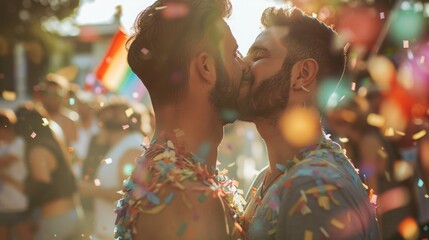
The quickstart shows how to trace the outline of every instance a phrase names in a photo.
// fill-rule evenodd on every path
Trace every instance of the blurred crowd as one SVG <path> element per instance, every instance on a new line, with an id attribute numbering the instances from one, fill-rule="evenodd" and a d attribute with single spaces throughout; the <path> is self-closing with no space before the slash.
<path id="1" fill-rule="evenodd" d="M 0 117 L 0 239 L 82 239 L 111 239 L 115 221 L 115 201 L 121 196 L 117 193 L 122 187 L 122 182 L 131 172 L 134 161 L 142 152 L 144 143 L 148 143 L 154 127 L 154 116 L 150 109 L 141 104 L 130 102 L 118 96 L 96 95 L 79 89 L 72 85 L 61 75 L 49 74 L 35 89 L 36 101 L 23 104 L 15 109 L 1 109 Z"/>

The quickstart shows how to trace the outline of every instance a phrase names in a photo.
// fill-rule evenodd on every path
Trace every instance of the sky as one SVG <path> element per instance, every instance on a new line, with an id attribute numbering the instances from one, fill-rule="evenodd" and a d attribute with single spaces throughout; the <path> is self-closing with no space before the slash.
<path id="1" fill-rule="evenodd" d="M 260 15 L 265 8 L 269 6 L 280 5 L 274 0 L 231 0 L 233 7 L 233 12 L 231 16 L 227 21 L 239 45 L 239 51 L 245 54 L 252 43 L 260 31 Z M 112 21 L 116 5 L 122 5 L 123 14 L 121 21 L 126 30 L 131 31 L 131 28 L 136 17 L 142 10 L 154 2 L 154 0 L 84 0 L 76 16 L 76 22 L 79 24 L 104 23 Z"/>

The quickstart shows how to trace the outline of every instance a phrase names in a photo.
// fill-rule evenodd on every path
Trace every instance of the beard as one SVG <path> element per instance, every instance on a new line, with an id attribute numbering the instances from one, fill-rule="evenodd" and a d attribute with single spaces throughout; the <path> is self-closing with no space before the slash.
<path id="1" fill-rule="evenodd" d="M 285 61 L 281 70 L 271 77 L 261 81 L 262 83 L 252 93 L 251 91 L 254 84 L 254 79 L 248 93 L 246 96 L 240 98 L 237 104 L 237 109 L 239 113 L 239 120 L 248 121 L 250 122 L 257 118 L 269 118 L 278 116 L 288 105 L 289 99 L 291 76 L 291 72 L 293 64 Z M 243 79 L 252 78 L 251 76 L 243 76 Z"/>
<path id="2" fill-rule="evenodd" d="M 224 125 L 233 122 L 238 119 L 238 115 L 236 111 L 239 92 L 239 86 L 230 78 L 225 70 L 221 61 L 217 60 L 216 63 L 216 72 L 217 80 L 213 88 L 210 93 L 210 101 L 213 105 L 218 114 L 220 120 Z"/>

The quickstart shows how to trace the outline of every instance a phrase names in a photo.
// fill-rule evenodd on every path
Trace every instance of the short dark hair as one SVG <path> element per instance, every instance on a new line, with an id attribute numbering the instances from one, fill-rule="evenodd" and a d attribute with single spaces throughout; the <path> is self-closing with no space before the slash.
<path id="1" fill-rule="evenodd" d="M 142 81 L 148 90 L 151 96 L 154 105 L 158 105 L 173 101 L 179 100 L 187 90 L 188 80 L 188 69 L 191 57 L 203 48 L 215 54 L 222 36 L 217 23 L 221 20 L 229 16 L 231 12 L 231 5 L 229 0 L 157 0 L 154 4 L 145 9 L 137 18 L 134 26 L 135 34 L 130 38 L 129 42 L 128 62 L 132 70 Z M 176 6 L 184 7 L 186 12 L 182 15 L 171 19 L 165 15 L 170 7 L 172 12 Z"/>
<path id="2" fill-rule="evenodd" d="M 332 76 L 340 77 L 344 72 L 346 61 L 346 44 L 338 45 L 339 41 L 338 34 L 331 28 L 316 18 L 307 15 L 301 10 L 295 7 L 287 8 L 282 8 L 270 7 L 264 10 L 261 18 L 261 22 L 264 28 L 279 26 L 283 26 L 288 28 L 288 34 L 283 38 L 283 43 L 287 49 L 287 59 L 291 59 L 295 62 L 307 58 L 313 58 L 319 63 L 319 69 L 318 78 L 323 79 Z"/>

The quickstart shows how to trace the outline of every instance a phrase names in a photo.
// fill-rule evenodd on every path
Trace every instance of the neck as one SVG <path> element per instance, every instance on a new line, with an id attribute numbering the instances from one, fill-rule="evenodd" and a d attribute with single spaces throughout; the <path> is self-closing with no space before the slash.
<path id="1" fill-rule="evenodd" d="M 295 146 L 285 139 L 280 128 L 278 123 L 278 119 L 258 119 L 254 121 L 254 122 L 259 133 L 264 140 L 266 144 L 268 153 L 269 161 L 269 167 L 271 172 L 280 171 L 277 167 L 277 163 L 285 166 L 287 165 L 287 161 L 292 160 L 301 148 Z M 320 134 L 317 140 L 308 144 L 308 145 L 315 144 L 320 141 L 323 135 L 320 128 Z"/>
<path id="2" fill-rule="evenodd" d="M 223 124 L 218 120 L 218 116 L 212 109 L 212 107 L 200 102 L 195 102 L 190 105 L 185 103 L 184 102 L 155 109 L 156 121 L 156 127 L 153 139 L 155 140 L 159 138 L 162 133 L 175 134 L 178 130 L 181 134 L 176 134 L 177 138 L 177 143 L 185 147 L 186 151 L 190 152 L 204 159 L 209 170 L 216 166 L 217 156 L 217 150 L 223 136 Z"/>

